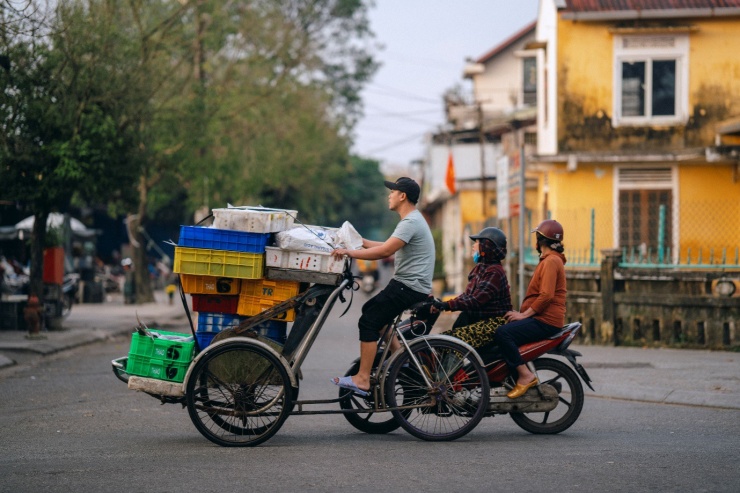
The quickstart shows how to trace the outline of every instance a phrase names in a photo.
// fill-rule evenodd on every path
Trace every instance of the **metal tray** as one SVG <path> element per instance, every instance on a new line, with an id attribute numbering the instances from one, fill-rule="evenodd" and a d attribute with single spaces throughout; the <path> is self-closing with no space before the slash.
<path id="1" fill-rule="evenodd" d="M 278 267 L 265 267 L 265 278 L 272 280 L 294 281 L 319 284 L 336 286 L 340 284 L 343 278 L 343 274 L 318 272 L 305 270 L 277 268 Z"/>

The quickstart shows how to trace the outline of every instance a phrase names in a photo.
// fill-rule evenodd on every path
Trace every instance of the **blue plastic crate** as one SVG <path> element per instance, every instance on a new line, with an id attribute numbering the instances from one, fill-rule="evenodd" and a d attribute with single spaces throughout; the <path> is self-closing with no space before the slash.
<path id="1" fill-rule="evenodd" d="M 250 317 L 220 313 L 202 312 L 198 314 L 198 322 L 196 332 L 212 332 L 216 333 L 228 328 L 238 326 L 243 321 Z"/>
<path id="2" fill-rule="evenodd" d="M 196 338 L 198 343 L 198 347 L 202 350 L 209 346 L 214 338 L 219 332 L 196 332 Z"/>
<path id="3" fill-rule="evenodd" d="M 255 327 L 259 334 L 275 341 L 281 344 L 285 344 L 287 337 L 287 322 L 270 320 Z"/>
<path id="4" fill-rule="evenodd" d="M 195 226 L 181 226 L 178 246 L 185 247 L 233 251 L 249 253 L 264 253 L 266 245 L 270 237 L 270 233 L 254 233 Z"/>
<path id="5" fill-rule="evenodd" d="M 235 317 L 228 315 L 216 313 L 201 313 L 198 317 L 198 327 L 196 331 L 196 337 L 201 351 L 208 346 L 216 335 L 222 330 L 238 325 L 242 321 L 250 317 Z M 269 320 L 260 324 L 253 328 L 260 335 L 273 340 L 281 344 L 285 343 L 287 336 L 287 322 Z"/>

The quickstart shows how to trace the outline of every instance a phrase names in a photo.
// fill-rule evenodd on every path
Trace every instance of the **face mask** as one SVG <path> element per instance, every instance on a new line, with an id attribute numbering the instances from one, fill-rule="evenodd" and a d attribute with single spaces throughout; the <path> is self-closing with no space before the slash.
<path id="1" fill-rule="evenodd" d="M 473 257 L 474 264 L 479 262 L 481 257 L 479 252 L 474 252 Z"/>

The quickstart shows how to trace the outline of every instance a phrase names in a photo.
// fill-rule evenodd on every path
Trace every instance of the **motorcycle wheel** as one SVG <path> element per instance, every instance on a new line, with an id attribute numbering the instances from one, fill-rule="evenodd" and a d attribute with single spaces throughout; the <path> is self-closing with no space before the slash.
<path id="1" fill-rule="evenodd" d="M 558 391 L 559 404 L 554 410 L 542 413 L 510 413 L 511 417 L 517 425 L 526 431 L 535 434 L 557 434 L 567 429 L 579 418 L 584 402 L 584 391 L 578 375 L 566 364 L 558 360 L 547 358 L 534 359 L 534 365 L 541 383 L 553 385 Z"/>
<path id="2" fill-rule="evenodd" d="M 341 409 L 346 409 L 367 410 L 367 413 L 344 413 L 343 415 L 348 422 L 356 429 L 365 433 L 372 434 L 387 434 L 397 429 L 400 425 L 391 412 L 374 412 L 375 403 L 373 394 L 364 397 L 354 393 L 347 389 L 340 388 L 339 393 Z M 353 375 L 357 373 L 359 369 L 359 360 L 352 364 L 345 376 Z"/>

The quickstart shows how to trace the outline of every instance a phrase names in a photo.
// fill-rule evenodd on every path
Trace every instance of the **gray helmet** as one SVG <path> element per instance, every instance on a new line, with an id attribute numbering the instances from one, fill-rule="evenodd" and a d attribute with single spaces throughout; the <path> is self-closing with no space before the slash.
<path id="1" fill-rule="evenodd" d="M 484 239 L 491 241 L 494 245 L 500 249 L 505 251 L 507 247 L 507 240 L 506 236 L 503 231 L 497 228 L 493 227 L 488 227 L 481 230 L 477 235 L 473 235 L 469 236 L 472 241 Z"/>

